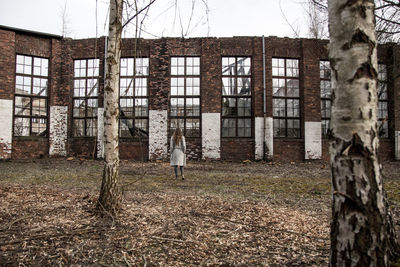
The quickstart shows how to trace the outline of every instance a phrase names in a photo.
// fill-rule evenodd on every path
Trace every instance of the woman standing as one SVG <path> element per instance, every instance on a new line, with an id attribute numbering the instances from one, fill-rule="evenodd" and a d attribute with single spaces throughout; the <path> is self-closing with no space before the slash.
<path id="1" fill-rule="evenodd" d="M 180 128 L 177 128 L 174 132 L 171 138 L 170 143 L 171 156 L 170 161 L 170 165 L 174 167 L 175 177 L 178 178 L 178 166 L 180 167 L 181 177 L 182 175 L 182 180 L 184 180 L 184 167 L 186 164 L 186 154 L 185 156 L 186 148 L 185 137 L 184 137 Z"/>

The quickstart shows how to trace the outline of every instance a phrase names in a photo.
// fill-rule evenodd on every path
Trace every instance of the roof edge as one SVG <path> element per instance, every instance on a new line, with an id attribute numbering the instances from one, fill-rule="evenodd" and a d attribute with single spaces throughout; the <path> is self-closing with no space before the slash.
<path id="1" fill-rule="evenodd" d="M 8 26 L 4 25 L 0 25 L 0 30 L 5 30 L 17 32 L 40 36 L 49 37 L 60 39 L 64 38 L 60 35 L 53 34 L 42 32 L 35 31 L 18 28 Z"/>

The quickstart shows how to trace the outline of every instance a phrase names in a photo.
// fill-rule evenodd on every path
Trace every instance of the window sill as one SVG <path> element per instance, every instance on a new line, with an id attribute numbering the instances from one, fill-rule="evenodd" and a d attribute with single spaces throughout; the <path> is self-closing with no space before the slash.
<path id="1" fill-rule="evenodd" d="M 120 137 L 119 140 L 121 142 L 127 142 L 125 143 L 132 142 L 148 142 L 149 140 L 149 138 L 132 138 Z"/>
<path id="2" fill-rule="evenodd" d="M 46 136 L 13 136 L 13 139 L 17 141 L 48 141 L 48 137 Z"/>
<path id="3" fill-rule="evenodd" d="M 304 138 L 295 138 L 279 137 L 274 137 L 274 140 L 289 142 L 304 142 Z"/>
<path id="4" fill-rule="evenodd" d="M 228 141 L 245 142 L 254 142 L 254 138 L 252 137 L 221 137 L 221 141 Z"/>

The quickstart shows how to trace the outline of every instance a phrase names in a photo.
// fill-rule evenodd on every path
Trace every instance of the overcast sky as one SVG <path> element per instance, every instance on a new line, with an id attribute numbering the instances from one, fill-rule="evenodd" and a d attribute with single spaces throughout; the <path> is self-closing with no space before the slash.
<path id="1" fill-rule="evenodd" d="M 194 8 L 194 13 L 191 17 L 192 0 L 157 0 L 148 11 L 140 37 L 149 38 L 185 36 L 186 37 L 203 37 L 207 36 L 216 37 L 247 36 L 283 36 L 294 37 L 293 31 L 287 21 L 295 28 L 299 30 L 301 35 L 305 36 L 307 31 L 304 27 L 304 9 L 299 0 L 196 0 Z M 63 9 L 66 2 L 66 12 L 68 36 L 74 38 L 96 37 L 96 0 L 0 0 L 0 25 L 60 35 L 62 34 L 62 17 Z M 97 0 L 97 36 L 104 36 L 107 32 L 108 0 Z M 133 24 L 124 33 L 125 37 L 134 37 L 135 28 Z M 149 0 L 138 0 L 140 6 Z M 208 2 L 208 12 L 204 5 L 204 1 Z M 179 6 L 173 5 L 177 1 Z"/>

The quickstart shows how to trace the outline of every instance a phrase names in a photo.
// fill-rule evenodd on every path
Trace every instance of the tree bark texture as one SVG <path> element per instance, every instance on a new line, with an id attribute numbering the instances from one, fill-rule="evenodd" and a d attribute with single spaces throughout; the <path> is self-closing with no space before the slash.
<path id="1" fill-rule="evenodd" d="M 330 145 L 330 155 L 333 193 L 332 202 L 331 245 L 330 266 L 388 266 L 398 250 L 393 226 L 382 181 L 381 166 L 378 161 L 377 152 L 379 143 L 377 128 L 377 59 L 375 30 L 374 5 L 374 0 L 328 0 L 330 37 L 329 53 L 332 71 L 332 110 L 331 125 L 332 141 Z"/>
<path id="2" fill-rule="evenodd" d="M 122 0 L 110 0 L 109 30 L 106 63 L 106 72 L 104 94 L 104 148 L 105 152 L 104 159 L 104 168 L 102 182 L 99 199 L 99 205 L 101 209 L 113 215 L 117 212 L 120 206 L 121 198 L 121 192 L 118 183 L 119 159 L 118 123 L 119 113 L 119 105 L 118 101 L 119 91 L 119 75 L 121 47 L 122 17 Z"/>

